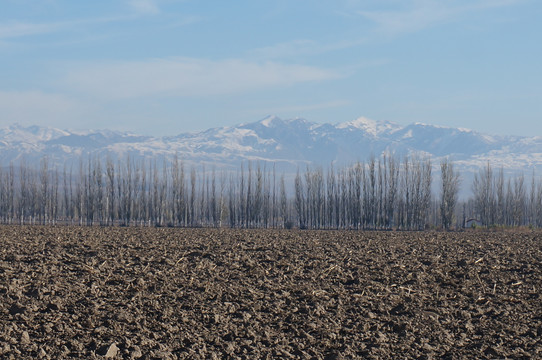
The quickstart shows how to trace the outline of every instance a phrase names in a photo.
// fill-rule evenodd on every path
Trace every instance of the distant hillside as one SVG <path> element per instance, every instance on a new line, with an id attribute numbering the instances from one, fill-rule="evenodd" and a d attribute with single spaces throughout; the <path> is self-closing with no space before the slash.
<path id="1" fill-rule="evenodd" d="M 298 118 L 286 120 L 271 116 L 260 121 L 228 127 L 214 128 L 194 133 L 185 133 L 174 136 L 155 137 L 105 130 L 71 131 L 35 126 L 26 127 L 15 125 L 0 129 L 0 163 L 4 166 L 24 158 L 27 164 L 37 164 L 45 154 L 52 164 L 78 163 L 80 158 L 109 156 L 114 159 L 123 158 L 129 155 L 134 159 L 171 157 L 176 154 L 188 164 L 204 164 L 221 168 L 236 168 L 241 162 L 250 160 L 275 163 L 282 171 L 290 171 L 306 164 L 327 166 L 332 162 L 339 164 L 347 164 L 387 152 L 394 153 L 399 156 L 413 152 L 431 155 L 436 165 L 441 157 L 450 156 L 461 171 L 471 172 L 489 161 L 496 167 L 503 167 L 508 171 L 519 171 L 530 172 L 534 169 L 542 167 L 542 137 L 494 136 L 463 129 L 442 127 L 416 123 L 403 127 L 394 123 L 360 118 L 353 121 L 335 124 L 321 124 Z"/>

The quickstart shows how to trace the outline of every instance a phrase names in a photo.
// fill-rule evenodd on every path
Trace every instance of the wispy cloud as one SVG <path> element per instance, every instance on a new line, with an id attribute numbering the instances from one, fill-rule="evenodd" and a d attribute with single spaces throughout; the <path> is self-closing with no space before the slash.
<path id="1" fill-rule="evenodd" d="M 463 1 L 441 0 L 414 0 L 408 3 L 407 9 L 400 11 L 358 11 L 358 14 L 376 23 L 378 27 L 378 31 L 390 36 L 406 33 L 416 32 L 431 27 L 457 20 L 469 13 L 495 8 L 513 6 L 525 0 L 483 0 Z"/>
<path id="2" fill-rule="evenodd" d="M 330 101 L 308 104 L 304 104 L 289 106 L 276 107 L 265 109 L 256 109 L 252 112 L 255 114 L 267 113 L 271 114 L 290 113 L 298 113 L 308 111 L 320 110 L 334 108 L 343 107 L 351 104 L 351 102 L 347 100 L 334 100 Z"/>
<path id="3" fill-rule="evenodd" d="M 129 0 L 128 3 L 136 12 L 144 14 L 156 14 L 160 12 L 160 8 L 155 0 Z"/>
<path id="4" fill-rule="evenodd" d="M 21 37 L 25 36 L 41 34 L 54 32 L 60 30 L 67 23 L 45 23 L 41 24 L 18 22 L 10 22 L 8 23 L 0 24 L 0 39 L 5 39 Z"/>
<path id="5" fill-rule="evenodd" d="M 295 40 L 276 44 L 252 50 L 250 54 L 259 58 L 269 59 L 290 58 L 300 56 L 312 56 L 349 48 L 364 44 L 366 41 L 365 39 L 349 40 L 342 40 L 331 43 L 323 43 L 311 40 L 304 39 L 302 40 Z"/>
<path id="6" fill-rule="evenodd" d="M 63 21 L 36 23 L 20 21 L 9 21 L 0 23 L 0 39 L 6 39 L 45 34 L 64 31 L 82 26 L 138 20 L 143 15 L 156 14 L 161 11 L 155 1 L 151 0 L 129 0 L 128 5 L 137 12 L 112 16 L 102 16 L 86 18 L 77 18 Z M 199 18 L 192 16 L 184 16 L 177 19 L 175 24 L 178 26 L 183 25 L 188 25 L 193 23 L 199 21 Z"/>
<path id="7" fill-rule="evenodd" d="M 132 98 L 157 95 L 162 96 L 201 96 L 238 93 L 280 86 L 287 86 L 314 81 L 323 81 L 343 76 L 336 71 L 311 66 L 284 64 L 276 62 L 269 62 L 259 63 L 236 59 L 214 61 L 205 59 L 183 58 L 174 58 L 143 61 L 90 64 L 78 67 L 69 71 L 65 81 L 71 87 L 98 97 L 103 97 L 113 99 Z"/>
<path id="8" fill-rule="evenodd" d="M 59 125 L 59 119 L 73 118 L 73 115 L 78 112 L 79 104 L 65 96 L 60 94 L 52 94 L 39 91 L 0 91 L 0 113 L 2 113 L 2 121 L 6 124 L 17 122 L 23 124 L 55 123 L 55 127 Z"/>
<path id="9" fill-rule="evenodd" d="M 64 31 L 74 28 L 86 25 L 93 25 L 116 22 L 123 21 L 134 20 L 134 16 L 125 15 L 125 16 L 98 17 L 94 18 L 75 19 L 66 21 L 43 23 L 12 22 L 0 23 L 0 39 L 16 38 L 35 35 L 39 35 Z"/>

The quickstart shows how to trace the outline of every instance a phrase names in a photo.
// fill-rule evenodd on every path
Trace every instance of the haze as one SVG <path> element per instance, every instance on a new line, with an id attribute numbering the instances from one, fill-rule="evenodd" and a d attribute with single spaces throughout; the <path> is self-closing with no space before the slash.
<path id="1" fill-rule="evenodd" d="M 283 118 L 302 117 L 312 121 L 338 123 L 363 116 L 405 125 L 414 122 L 467 128 L 495 134 L 542 135 L 542 71 L 540 67 L 542 48 L 540 44 L 542 4 L 535 0 L 466 0 L 358 1 L 354 0 L 288 1 L 213 1 L 137 0 L 125 1 L 3 0 L 0 15 L 0 127 L 15 123 L 75 129 L 102 128 L 133 131 L 145 134 L 165 135 L 254 121 L 272 113 Z"/>

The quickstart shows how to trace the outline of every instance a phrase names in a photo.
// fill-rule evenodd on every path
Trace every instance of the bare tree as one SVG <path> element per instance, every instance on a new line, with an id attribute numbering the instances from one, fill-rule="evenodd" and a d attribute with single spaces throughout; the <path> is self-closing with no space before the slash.
<path id="1" fill-rule="evenodd" d="M 475 209 L 478 214 L 483 225 L 488 226 L 493 223 L 495 203 L 494 190 L 493 170 L 488 162 L 486 167 L 480 170 L 480 172 L 475 175 L 473 182 L 472 188 L 474 196 Z"/>
<path id="2" fill-rule="evenodd" d="M 459 189 L 459 173 L 455 171 L 453 163 L 447 158 L 442 160 L 440 165 L 441 171 L 441 177 L 442 185 L 441 190 L 440 213 L 442 224 L 445 230 L 449 230 L 452 226 L 455 220 L 455 210 Z"/>
<path id="3" fill-rule="evenodd" d="M 115 163 L 108 156 L 104 164 L 99 158 L 80 159 L 78 173 L 66 164 L 62 172 L 45 156 L 36 168 L 28 167 L 22 158 L 16 173 L 13 162 L 7 170 L 0 169 L 0 221 L 4 223 L 55 223 L 59 220 L 90 225 L 98 223 L 112 225 L 118 222 L 125 225 L 219 226 L 227 224 L 232 227 L 289 227 L 296 223 L 301 228 L 320 229 L 324 228 L 409 229 L 419 230 L 431 224 L 451 229 L 458 219 L 464 225 L 468 217 L 477 216 L 486 227 L 495 224 L 510 226 L 542 226 L 542 183 L 533 176 L 530 184 L 525 185 L 525 177 L 521 174 L 515 177 L 505 176 L 502 167 L 495 177 L 489 163 L 475 175 L 472 185 L 473 196 L 458 205 L 459 175 L 450 159 L 445 159 L 440 163 L 442 185 L 439 198 L 432 198 L 432 167 L 430 158 L 414 154 L 406 156 L 402 162 L 393 155 L 384 154 L 378 157 L 371 156 L 367 163 L 358 163 L 336 169 L 333 162 L 325 172 L 321 167 L 307 167 L 303 174 L 298 170 L 293 183 L 293 193 L 288 192 L 285 174 L 277 174 L 275 164 L 271 170 L 266 163 L 242 164 L 237 173 L 222 171 L 218 180 L 214 168 L 209 173 L 203 168 L 192 167 L 189 178 L 185 180 L 184 165 L 176 156 L 172 160 L 164 158 L 161 166 L 156 162 L 136 161 L 128 157 Z"/>
<path id="4" fill-rule="evenodd" d="M 59 177 L 58 168 L 55 167 L 52 177 L 50 193 L 49 215 L 48 216 L 49 220 L 53 225 L 56 224 L 58 218 L 59 192 Z"/>
<path id="5" fill-rule="evenodd" d="M 495 217 L 496 224 L 501 226 L 505 226 L 509 225 L 510 220 L 511 208 L 511 203 L 512 195 L 510 178 L 500 178 L 500 173 L 496 180 L 497 181 L 496 186 L 497 189 L 496 194 L 496 201 L 497 213 Z M 477 214 L 476 206 L 473 213 Z M 473 199 L 477 198 L 473 192 Z"/>
<path id="6" fill-rule="evenodd" d="M 385 210 L 386 214 L 386 223 L 388 228 L 395 226 L 394 215 L 397 195 L 398 191 L 399 173 L 399 168 L 398 161 L 393 155 L 389 155 L 387 163 L 388 171 L 388 181 Z"/>
<path id="7" fill-rule="evenodd" d="M 282 220 L 282 224 L 284 228 L 288 228 L 291 227 L 291 223 L 289 218 L 288 209 L 288 202 L 285 183 L 284 174 L 283 174 L 280 179 L 280 214 L 279 216 Z"/>
<path id="8" fill-rule="evenodd" d="M 524 175 L 522 174 L 514 179 L 513 205 L 513 226 L 520 226 L 525 225 L 524 216 L 525 218 L 526 204 L 526 191 L 525 186 Z"/>
<path id="9" fill-rule="evenodd" d="M 297 174 L 295 178 L 295 207 L 297 214 L 299 227 L 302 229 L 306 228 L 306 221 L 305 198 L 304 194 L 303 183 L 300 175 L 298 170 Z"/>
<path id="10" fill-rule="evenodd" d="M 46 224 L 48 220 L 48 206 L 50 201 L 49 196 L 49 171 L 48 158 L 46 157 L 41 158 L 40 181 L 39 198 L 35 200 L 39 203 L 38 205 L 39 211 L 38 213 L 39 223 Z"/>
<path id="11" fill-rule="evenodd" d="M 191 168 L 190 179 L 190 197 L 189 206 L 190 222 L 190 226 L 195 226 L 196 224 L 196 175 L 196 171 L 194 167 Z"/>
<path id="12" fill-rule="evenodd" d="M 116 204 L 115 202 L 116 198 L 115 189 L 115 167 L 113 162 L 109 156 L 108 156 L 106 160 L 106 185 L 105 194 L 106 224 L 113 225 L 116 217 L 115 212 L 116 208 Z"/>

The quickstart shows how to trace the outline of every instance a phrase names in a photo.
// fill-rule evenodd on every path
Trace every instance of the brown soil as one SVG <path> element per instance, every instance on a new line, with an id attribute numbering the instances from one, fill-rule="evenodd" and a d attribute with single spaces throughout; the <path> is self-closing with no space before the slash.
<path id="1" fill-rule="evenodd" d="M 298 231 L 45 227 L 5 227 L 0 227 L 0 358 L 15 359 L 109 358 L 175 359 L 274 358 L 327 359 L 356 358 L 488 358 L 542 358 L 542 235 L 538 233 L 448 233 Z"/>

